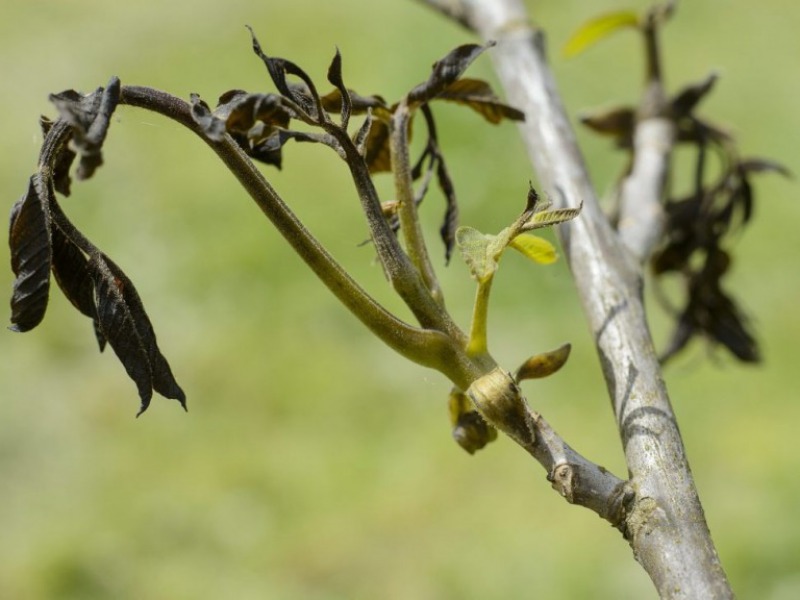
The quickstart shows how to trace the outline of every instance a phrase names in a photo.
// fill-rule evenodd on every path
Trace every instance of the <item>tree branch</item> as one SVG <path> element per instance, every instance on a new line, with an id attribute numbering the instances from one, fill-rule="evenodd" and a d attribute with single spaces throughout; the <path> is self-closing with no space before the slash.
<path id="1" fill-rule="evenodd" d="M 539 414 L 530 410 L 513 378 L 506 372 L 500 369 L 489 355 L 469 356 L 464 335 L 458 329 L 457 334 L 413 327 L 391 315 L 360 288 L 305 228 L 233 140 L 226 136 L 219 142 L 209 139 L 193 120 L 187 103 L 166 93 L 148 88 L 124 86 L 119 103 L 145 108 L 163 114 L 187 127 L 202 138 L 220 157 L 287 241 L 340 301 L 389 346 L 410 360 L 438 370 L 450 378 L 456 385 L 474 395 L 490 422 L 507 433 L 543 465 L 554 488 L 570 502 L 586 506 L 618 528 L 624 529 L 624 505 L 632 496 L 624 481 L 578 454 L 559 436 Z M 58 143 L 50 141 L 53 148 L 60 147 Z M 53 128 L 66 133 L 66 127 Z"/>
<path id="2" fill-rule="evenodd" d="M 636 557 L 648 573 L 663 598 L 732 598 L 732 593 L 710 537 L 649 332 L 642 300 L 641 271 L 608 223 L 599 205 L 546 59 L 543 33 L 532 28 L 522 0 L 463 0 L 452 8 L 484 40 L 495 39 L 499 45 L 490 53 L 510 104 L 524 110 L 527 120 L 519 126 L 533 164 L 546 188 L 564 193 L 553 194 L 563 206 L 567 198 L 584 201 L 582 216 L 560 227 L 559 232 L 596 345 L 618 423 L 635 496 L 626 513 L 626 533 Z M 429 5 L 441 11 L 441 2 L 429 1 Z"/>
<path id="3" fill-rule="evenodd" d="M 663 11 L 668 5 L 656 6 L 649 11 L 643 29 L 646 63 L 646 81 L 644 93 L 639 106 L 632 147 L 633 159 L 630 172 L 622 182 L 620 192 L 620 212 L 618 224 L 618 232 L 624 245 L 641 264 L 649 258 L 662 236 L 666 221 L 662 198 L 666 189 L 671 153 L 675 142 L 676 128 L 670 114 L 664 87 L 658 34 L 660 25 L 665 17 Z"/>

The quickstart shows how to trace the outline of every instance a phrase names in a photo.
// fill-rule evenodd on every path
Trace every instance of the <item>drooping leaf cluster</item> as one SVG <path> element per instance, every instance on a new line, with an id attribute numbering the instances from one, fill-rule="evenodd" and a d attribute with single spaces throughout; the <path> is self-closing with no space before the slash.
<path id="1" fill-rule="evenodd" d="M 333 89 L 322 96 L 310 76 L 296 64 L 286 59 L 268 56 L 251 30 L 254 51 L 264 63 L 278 93 L 250 93 L 240 90 L 232 90 L 222 95 L 213 110 L 197 96 L 193 96 L 193 117 L 212 140 L 228 133 L 252 159 L 281 168 L 283 161 L 283 146 L 290 140 L 321 143 L 330 146 L 345 160 L 363 160 L 372 174 L 392 171 L 390 144 L 393 115 L 402 102 L 390 104 L 380 95 L 362 95 L 346 86 L 343 78 L 341 54 L 337 51 L 328 70 L 327 78 Z M 487 82 L 461 77 L 465 70 L 488 46 L 470 44 L 458 47 L 434 64 L 429 78 L 412 89 L 403 100 L 410 109 L 423 115 L 427 137 L 424 148 L 412 167 L 412 179 L 419 183 L 414 202 L 421 203 L 429 190 L 429 182 L 435 178 L 446 202 L 440 233 L 448 261 L 454 246 L 458 217 L 456 193 L 439 143 L 431 102 L 446 101 L 469 107 L 493 125 L 505 119 L 523 120 L 523 113 L 500 102 Z M 391 200 L 384 203 L 384 213 L 395 231 L 400 228 L 396 215 L 397 201 Z M 348 136 L 360 156 L 352 156 L 341 138 L 343 134 Z M 351 134 L 349 128 L 351 117 L 365 117 L 359 127 Z M 300 124 L 311 127 L 299 128 Z"/>
<path id="2" fill-rule="evenodd" d="M 11 209 L 9 238 L 12 268 L 16 277 L 11 300 L 11 330 L 23 332 L 35 327 L 43 320 L 48 302 L 51 272 L 60 288 L 76 309 L 92 320 L 95 334 L 101 351 L 110 345 L 137 386 L 141 403 L 138 415 L 147 410 L 154 391 L 177 400 L 185 407 L 185 396 L 157 345 L 155 333 L 134 285 L 118 265 L 91 243 L 68 219 L 57 202 L 56 192 L 68 196 L 71 184 L 70 169 L 75 157 L 80 157 L 75 174 L 78 179 L 89 179 L 103 162 L 102 147 L 112 115 L 120 99 L 120 81 L 113 77 L 108 85 L 86 95 L 70 90 L 49 97 L 61 114 L 56 123 L 43 118 L 42 126 L 45 137 L 38 170 L 30 179 L 28 189 Z"/>
<path id="3" fill-rule="evenodd" d="M 718 76 L 713 73 L 701 81 L 688 85 L 666 100 L 656 112 L 674 123 L 677 143 L 695 148 L 696 154 L 693 189 L 686 197 L 670 197 L 665 200 L 666 224 L 661 241 L 651 258 L 652 271 L 657 279 L 675 275 L 682 280 L 684 292 L 680 307 L 671 311 L 675 314 L 674 330 L 661 357 L 664 362 L 680 351 L 696 336 L 727 348 L 740 362 L 756 362 L 760 360 L 758 345 L 745 315 L 721 282 L 731 265 L 732 234 L 748 224 L 753 216 L 754 196 L 751 177 L 754 173 L 773 171 L 789 177 L 789 173 L 781 164 L 758 158 L 741 158 L 733 138 L 721 128 L 698 116 L 697 107 L 713 88 Z M 661 84 L 657 65 L 659 60 L 655 32 L 674 11 L 675 2 L 671 1 L 654 7 L 642 17 L 627 11 L 616 12 L 591 20 L 572 37 L 566 49 L 568 54 L 576 54 L 595 42 L 620 29 L 633 28 L 648 36 L 648 78 Z M 634 132 L 639 118 L 648 117 L 653 105 L 640 107 L 624 106 L 583 116 L 580 121 L 595 132 L 612 138 L 618 148 L 633 152 Z M 716 156 L 719 167 L 717 176 L 709 176 L 708 156 L 711 151 Z"/>
<path id="4" fill-rule="evenodd" d="M 136 289 L 121 268 L 89 241 L 69 220 L 57 202 L 57 194 L 70 195 L 73 175 L 79 180 L 91 177 L 103 163 L 102 148 L 115 109 L 125 94 L 117 77 L 88 95 L 71 90 L 50 96 L 60 115 L 55 122 L 43 117 L 41 123 L 45 136 L 37 172 L 31 177 L 27 191 L 11 210 L 10 231 L 11 262 L 16 278 L 11 302 L 13 330 L 27 331 L 38 325 L 44 317 L 49 296 L 51 272 L 67 298 L 80 312 L 90 318 L 101 350 L 110 345 L 135 383 L 141 399 L 140 415 L 149 405 L 154 391 L 179 400 L 185 409 L 185 397 L 157 345 L 155 333 Z M 439 145 L 431 102 L 441 100 L 468 106 L 493 124 L 505 119 L 521 120 L 524 114 L 500 102 L 486 82 L 461 77 L 464 71 L 487 46 L 463 45 L 435 63 L 429 79 L 413 88 L 403 100 L 390 105 L 379 95 L 363 96 L 344 85 L 341 56 L 337 50 L 326 75 L 333 89 L 322 96 L 311 78 L 294 62 L 266 55 L 253 34 L 253 50 L 266 67 L 277 93 L 249 93 L 240 89 L 224 93 L 213 111 L 198 95 L 191 95 L 191 116 L 209 141 L 219 141 L 228 136 L 252 159 L 281 168 L 283 160 L 283 148 L 288 140 L 322 143 L 331 147 L 351 165 L 360 160 L 366 174 L 392 171 L 390 144 L 394 115 L 402 101 L 412 113 L 422 113 L 427 132 L 427 143 L 412 168 L 412 179 L 419 184 L 413 201 L 421 203 L 434 177 L 445 196 L 446 208 L 441 231 L 448 260 L 455 242 L 458 213 L 454 187 Z M 400 226 L 395 211 L 397 201 L 384 202 L 383 213 L 396 233 Z M 358 128 L 350 128 L 352 117 L 364 117 Z"/>

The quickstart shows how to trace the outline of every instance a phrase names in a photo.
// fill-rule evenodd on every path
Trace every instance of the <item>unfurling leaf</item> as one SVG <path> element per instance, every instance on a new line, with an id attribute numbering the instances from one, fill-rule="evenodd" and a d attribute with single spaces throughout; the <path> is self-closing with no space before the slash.
<path id="1" fill-rule="evenodd" d="M 15 204 L 12 208 L 10 219 L 9 242 L 11 254 L 11 265 L 16 278 L 14 282 L 11 304 L 12 312 L 10 330 L 21 332 L 27 331 L 37 326 L 43 319 L 48 303 L 52 257 L 51 232 L 49 212 L 49 198 L 53 193 L 50 182 L 37 173 L 30 178 L 28 190 Z"/>
<path id="2" fill-rule="evenodd" d="M 471 227 L 461 226 L 456 231 L 456 244 L 473 277 L 479 282 L 483 282 L 492 277 L 497 268 L 497 257 L 493 255 L 493 244 L 495 236 L 486 235 Z"/>
<path id="3" fill-rule="evenodd" d="M 458 444 L 471 455 L 497 438 L 497 430 L 486 422 L 474 407 L 472 403 L 465 394 L 453 388 L 450 394 L 448 406 L 449 410 L 453 437 Z"/>
<path id="4" fill-rule="evenodd" d="M 571 208 L 551 210 L 543 209 L 538 210 L 521 226 L 521 231 L 528 231 L 558 224 L 574 219 L 579 215 L 582 209 L 582 203 L 576 208 Z"/>
<path id="5" fill-rule="evenodd" d="M 512 239 L 509 245 L 533 261 L 540 264 L 551 264 L 557 260 L 557 253 L 554 246 L 550 242 L 543 238 L 529 234 L 520 234 Z"/>
<path id="6" fill-rule="evenodd" d="M 495 43 L 490 42 L 484 46 L 473 44 L 468 44 L 460 46 L 438 61 L 434 63 L 431 75 L 427 81 L 417 86 L 409 92 L 408 97 L 409 102 L 424 103 L 435 98 L 460 77 L 473 61 L 483 52 Z"/>
<path id="7" fill-rule="evenodd" d="M 569 356 L 571 349 L 571 345 L 567 343 L 555 350 L 536 355 L 530 358 L 522 364 L 516 372 L 515 379 L 518 382 L 528 379 L 544 378 L 558 371 L 566 362 Z"/>
<path id="8" fill-rule="evenodd" d="M 170 367 L 158 348 L 154 331 L 137 292 L 132 283 L 118 266 L 103 254 L 98 252 L 90 258 L 89 264 L 95 288 L 95 299 L 100 330 L 117 355 L 131 378 L 136 383 L 142 403 L 137 416 L 141 415 L 149 406 L 153 390 L 168 398 L 177 399 L 185 409 L 185 395 L 173 377 Z"/>
<path id="9" fill-rule="evenodd" d="M 487 82 L 480 80 L 466 78 L 456 80 L 439 93 L 436 99 L 446 100 L 467 106 L 482 116 L 491 123 L 495 124 L 499 123 L 504 119 L 522 121 L 526 118 L 522 111 L 502 103 L 494 93 L 491 87 Z"/>
<path id="10" fill-rule="evenodd" d="M 629 11 L 619 11 L 593 18 L 583 24 L 569 39 L 563 49 L 563 54 L 567 57 L 576 56 L 592 45 L 619 30 L 625 28 L 638 28 L 640 24 L 639 16 L 635 12 Z"/>

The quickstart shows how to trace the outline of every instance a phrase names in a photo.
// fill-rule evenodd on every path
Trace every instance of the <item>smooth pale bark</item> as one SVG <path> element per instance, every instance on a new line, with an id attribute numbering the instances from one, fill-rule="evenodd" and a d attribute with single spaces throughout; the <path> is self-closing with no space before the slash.
<path id="1" fill-rule="evenodd" d="M 624 533 L 636 557 L 649 574 L 662 598 L 732 598 L 733 594 L 719 560 L 707 526 L 651 338 L 642 301 L 642 274 L 640 265 L 653 246 L 652 227 L 658 227 L 659 214 L 654 206 L 663 188 L 664 167 L 652 168 L 664 155 L 640 155 L 641 167 L 627 183 L 626 202 L 622 236 L 612 229 L 601 210 L 551 72 L 547 64 L 543 33 L 534 27 L 521 0 L 420 0 L 477 33 L 484 40 L 497 40 L 497 45 L 490 54 L 509 103 L 525 112 L 527 120 L 519 127 L 534 167 L 544 187 L 561 207 L 584 204 L 582 216 L 560 227 L 559 232 L 595 342 L 613 406 L 630 475 L 631 500 L 626 505 Z M 653 199 L 643 206 L 630 206 L 639 192 Z M 642 138 L 653 132 L 641 131 Z"/>

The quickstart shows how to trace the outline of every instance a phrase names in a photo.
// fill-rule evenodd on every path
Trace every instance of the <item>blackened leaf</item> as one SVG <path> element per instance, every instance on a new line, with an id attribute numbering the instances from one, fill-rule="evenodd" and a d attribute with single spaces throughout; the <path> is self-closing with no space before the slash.
<path id="1" fill-rule="evenodd" d="M 99 253 L 90 258 L 90 266 L 94 282 L 98 319 L 102 332 L 137 386 L 141 401 L 141 406 L 137 416 L 143 413 L 149 406 L 153 390 L 168 398 L 177 399 L 185 409 L 185 395 L 173 377 L 170 367 L 158 348 L 154 331 L 137 292 L 132 283 L 117 265 L 104 255 Z"/>
<path id="2" fill-rule="evenodd" d="M 268 57 L 263 51 L 252 29 L 248 26 L 252 39 L 253 50 L 263 61 L 276 87 L 280 93 L 300 106 L 313 118 L 322 119 L 323 115 L 320 97 L 312 80 L 297 64 L 285 59 Z M 305 86 L 299 87 L 288 83 L 285 75 L 294 75 L 301 79 Z"/>
<path id="3" fill-rule="evenodd" d="M 787 178 L 792 178 L 793 176 L 791 171 L 783 165 L 775 161 L 761 158 L 752 158 L 743 160 L 739 164 L 739 171 L 746 173 L 770 172 L 775 172 L 780 174 Z"/>
<path id="4" fill-rule="evenodd" d="M 89 95 L 83 95 L 71 90 L 51 95 L 50 99 L 55 105 L 63 118 L 69 123 L 73 130 L 72 143 L 80 155 L 80 161 L 76 175 L 80 179 L 88 179 L 103 162 L 101 149 L 106 136 L 112 115 L 119 101 L 121 86 L 119 79 L 113 76 L 105 88 L 99 88 Z"/>
<path id="5" fill-rule="evenodd" d="M 197 93 L 190 94 L 191 108 L 191 114 L 193 119 L 200 127 L 208 138 L 214 141 L 218 141 L 222 140 L 226 131 L 226 126 L 224 122 L 213 113 L 207 103 L 201 99 Z"/>
<path id="6" fill-rule="evenodd" d="M 97 88 L 94 92 L 85 95 L 73 90 L 66 90 L 60 93 L 50 95 L 49 99 L 56 107 L 62 119 L 69 123 L 77 137 L 83 137 L 88 130 L 100 106 L 102 88 Z"/>
<path id="7" fill-rule="evenodd" d="M 739 188 L 737 192 L 737 202 L 741 207 L 743 214 L 742 220 L 744 224 L 748 223 L 752 217 L 753 211 L 753 192 L 752 187 L 747 177 L 743 173 L 742 175 Z"/>
<path id="8" fill-rule="evenodd" d="M 533 186 L 531 181 L 529 181 L 529 190 L 526 199 L 526 208 L 524 212 L 532 214 L 536 212 L 540 205 L 540 198 L 538 194 Z"/>
<path id="9" fill-rule="evenodd" d="M 71 192 L 71 179 L 69 173 L 72 164 L 77 154 L 65 144 L 56 158 L 53 169 L 53 178 L 55 190 L 65 196 L 69 196 Z M 44 116 L 40 116 L 40 123 L 44 136 L 46 136 L 54 122 Z"/>
<path id="10" fill-rule="evenodd" d="M 87 179 L 92 176 L 94 171 L 103 163 L 101 149 L 107 134 L 111 121 L 111 117 L 119 102 L 121 88 L 120 79 L 113 77 L 102 92 L 97 113 L 86 133 L 81 150 L 81 160 L 76 174 L 79 180 Z"/>
<path id="11" fill-rule="evenodd" d="M 453 82 L 437 95 L 437 99 L 445 100 L 468 106 L 491 123 L 496 124 L 505 119 L 522 121 L 526 118 L 522 111 L 502 103 L 494 93 L 491 87 L 487 82 L 475 79 L 463 78 Z"/>
<path id="12" fill-rule="evenodd" d="M 344 158 L 344 153 L 339 143 L 332 135 L 325 133 L 307 132 L 288 130 L 278 130 L 277 133 L 281 145 L 285 144 L 288 140 L 293 139 L 299 142 L 303 142 L 320 143 L 328 146 L 332 148 Z"/>
<path id="13" fill-rule="evenodd" d="M 290 124 L 291 114 L 281 103 L 281 98 L 274 94 L 247 94 L 243 93 L 234 97 L 226 104 L 222 104 L 215 110 L 215 114 L 225 122 L 225 126 L 228 132 L 236 132 L 247 133 L 256 123 L 260 122 L 266 125 L 285 128 Z"/>
<path id="14" fill-rule="evenodd" d="M 458 79 L 474 60 L 484 51 L 496 43 L 490 42 L 484 46 L 473 44 L 459 46 L 443 58 L 435 63 L 432 68 L 433 72 L 427 81 L 417 86 L 408 93 L 408 101 L 422 103 L 427 102 L 438 96 L 451 84 Z"/>
<path id="15" fill-rule="evenodd" d="M 340 52 L 337 47 L 336 52 L 328 71 L 328 81 L 338 89 L 340 95 L 341 105 L 340 115 L 341 113 L 341 125 L 343 129 L 347 129 L 352 109 L 352 102 L 348 91 L 344 83 L 342 73 L 342 61 Z"/>
<path id="16" fill-rule="evenodd" d="M 440 236 L 445 246 L 445 257 L 446 263 L 449 263 L 455 243 L 455 234 L 458 227 L 459 215 L 457 200 L 453 184 L 448 172 L 442 154 L 438 155 L 436 174 L 438 184 L 445 197 L 446 203 L 446 209 L 443 222 L 440 228 Z"/>
<path id="17" fill-rule="evenodd" d="M 726 298 L 730 304 L 725 310 L 717 314 L 711 324 L 709 333 L 712 338 L 723 345 L 742 362 L 753 363 L 760 362 L 761 358 L 757 343 L 752 334 L 748 331 L 746 321 L 736 305 L 730 299 Z"/>
<path id="18" fill-rule="evenodd" d="M 678 322 L 676 327 L 666 348 L 659 356 L 659 360 L 663 365 L 684 349 L 695 334 L 695 328 L 686 317 L 682 317 Z"/>
<path id="19" fill-rule="evenodd" d="M 358 151 L 360 156 L 365 157 L 366 155 L 366 143 L 374 121 L 371 110 L 369 111 L 361 126 L 360 127 L 353 137 L 353 141 Z"/>
<path id="20" fill-rule="evenodd" d="M 717 78 L 717 73 L 711 73 L 705 80 L 688 86 L 679 91 L 673 98 L 670 103 L 673 116 L 679 118 L 688 115 L 693 112 L 698 103 L 710 92 Z"/>
<path id="21" fill-rule="evenodd" d="M 619 147 L 624 148 L 629 148 L 632 144 L 632 139 L 635 123 L 635 110 L 630 107 L 624 106 L 622 107 L 615 107 L 605 111 L 580 116 L 580 122 L 597 133 L 603 135 L 611 136 L 615 138 Z"/>
<path id="22" fill-rule="evenodd" d="M 282 164 L 282 148 L 277 135 L 266 138 L 254 144 L 245 134 L 232 133 L 232 137 L 249 156 L 255 160 L 274 166 L 281 170 Z"/>
<path id="23" fill-rule="evenodd" d="M 669 272 L 675 272 L 682 271 L 687 265 L 692 254 L 697 248 L 694 238 L 682 237 L 676 240 L 673 240 L 664 248 L 655 253 L 651 261 L 651 269 L 655 275 L 659 275 Z"/>
<path id="24" fill-rule="evenodd" d="M 70 238 L 57 226 L 52 226 L 52 268 L 56 281 L 66 297 L 81 313 L 92 319 L 100 351 L 104 350 L 106 343 L 106 339 L 102 332 L 98 321 L 94 290 L 94 282 L 88 258 Z"/>
<path id="25" fill-rule="evenodd" d="M 30 178 L 28 191 L 14 204 L 11 213 L 9 239 L 12 269 L 16 277 L 14 282 L 11 303 L 11 330 L 22 332 L 30 330 L 40 323 L 45 314 L 48 302 L 52 254 L 49 209 L 49 197 L 53 194 L 50 181 L 43 178 L 39 173 Z"/>

